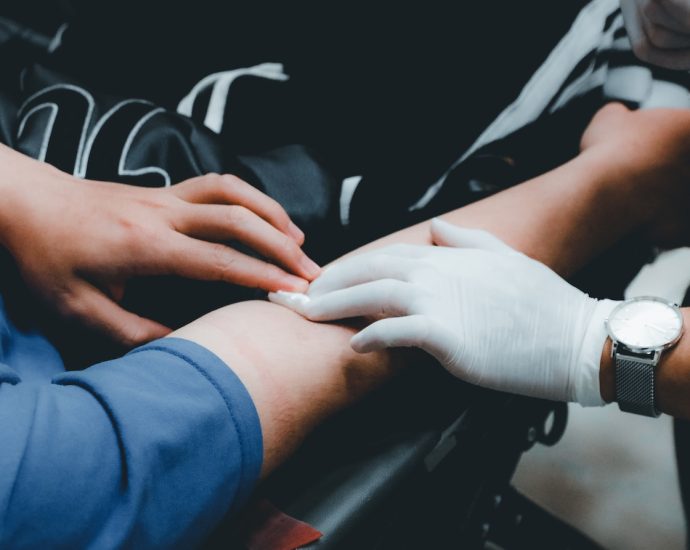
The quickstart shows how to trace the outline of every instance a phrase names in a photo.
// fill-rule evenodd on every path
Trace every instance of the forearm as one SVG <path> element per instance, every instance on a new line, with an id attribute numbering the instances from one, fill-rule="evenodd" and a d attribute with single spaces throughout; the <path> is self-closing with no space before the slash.
<path id="1" fill-rule="evenodd" d="M 262 475 L 266 475 L 291 454 L 311 430 L 328 416 L 350 404 L 388 379 L 404 364 L 403 354 L 389 351 L 360 355 L 351 350 L 349 342 L 356 330 L 345 325 L 313 323 L 285 308 L 266 302 L 240 302 L 213 312 L 174 332 L 172 336 L 192 340 L 213 351 L 226 362 L 243 382 L 253 400 L 260 417 L 264 446 Z"/>
<path id="2" fill-rule="evenodd" d="M 628 169 L 622 159 L 617 162 L 607 151 L 591 148 L 565 164 L 545 174 L 485 199 L 440 216 L 448 222 L 465 227 L 483 229 L 489 231 L 514 248 L 544 263 L 563 276 L 569 276 L 624 236 L 654 219 L 664 200 L 664 192 L 646 171 Z M 431 244 L 427 221 L 378 240 L 359 249 L 355 253 L 397 242 L 420 244 Z"/>
<path id="3" fill-rule="evenodd" d="M 268 303 L 239 303 L 212 313 L 175 333 L 179 337 L 192 339 L 213 350 L 230 364 L 246 385 L 256 404 L 262 423 L 265 450 L 264 473 L 268 472 L 291 452 L 311 429 L 329 415 L 353 401 L 388 378 L 405 363 L 405 353 L 380 352 L 361 355 L 352 351 L 349 342 L 356 330 L 343 325 L 312 323 L 285 309 Z M 642 190 L 644 182 L 611 169 L 610 160 L 592 151 L 555 170 L 507 191 L 447 214 L 444 218 L 453 223 L 486 229 L 504 239 L 517 248 L 547 263 L 564 274 L 571 273 L 604 248 L 646 220 L 651 213 L 637 206 L 630 196 Z M 397 242 L 430 244 L 428 224 L 423 223 L 371 243 L 353 253 Z"/>

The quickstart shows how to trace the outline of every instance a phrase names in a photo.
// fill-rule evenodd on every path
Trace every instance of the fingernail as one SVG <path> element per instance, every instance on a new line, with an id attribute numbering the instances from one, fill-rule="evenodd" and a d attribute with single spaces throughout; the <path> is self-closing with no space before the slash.
<path id="1" fill-rule="evenodd" d="M 303 256 L 300 260 L 300 266 L 310 279 L 316 278 L 321 272 L 321 267 L 312 260 L 306 256 Z"/>
<path id="2" fill-rule="evenodd" d="M 277 284 L 280 290 L 284 290 L 298 292 L 306 292 L 309 286 L 309 282 L 303 278 L 289 274 L 285 274 L 280 280 Z"/>
<path id="3" fill-rule="evenodd" d="M 304 242 L 305 235 L 291 220 L 288 227 L 288 231 L 291 236 L 300 243 Z"/>

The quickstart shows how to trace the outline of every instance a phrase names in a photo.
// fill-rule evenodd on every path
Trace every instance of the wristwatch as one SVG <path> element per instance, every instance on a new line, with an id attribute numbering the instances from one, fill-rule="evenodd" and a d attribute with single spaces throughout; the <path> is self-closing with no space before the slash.
<path id="1" fill-rule="evenodd" d="M 656 407 L 655 396 L 655 368 L 659 363 L 662 353 L 677 343 L 683 332 L 683 319 L 679 307 L 660 298 L 644 296 L 624 301 L 614 308 L 606 321 L 606 329 L 613 343 L 611 354 L 615 364 L 615 395 L 621 410 L 647 416 L 657 417 L 661 414 Z"/>

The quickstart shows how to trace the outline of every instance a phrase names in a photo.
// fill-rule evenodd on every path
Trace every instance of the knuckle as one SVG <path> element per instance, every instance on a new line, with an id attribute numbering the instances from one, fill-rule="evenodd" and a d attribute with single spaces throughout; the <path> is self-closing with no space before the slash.
<path id="1" fill-rule="evenodd" d="M 289 258 L 295 260 L 301 257 L 303 253 L 300 247 L 287 235 L 280 233 L 278 237 L 278 242 L 277 242 L 279 249 L 285 253 Z"/>
<path id="2" fill-rule="evenodd" d="M 184 185 L 188 183 L 190 185 L 194 185 L 195 189 L 200 190 L 210 190 L 214 188 L 218 185 L 217 181 L 220 176 L 216 172 L 211 172 L 203 175 L 197 178 L 184 182 L 179 185 Z"/>
<path id="3" fill-rule="evenodd" d="M 649 61 L 651 53 L 651 46 L 648 41 L 644 38 L 639 38 L 631 41 L 631 46 L 634 54 L 640 59 L 644 61 Z"/>
<path id="4" fill-rule="evenodd" d="M 434 281 L 439 278 L 440 272 L 438 268 L 432 264 L 428 262 L 420 262 L 420 265 L 414 269 L 411 273 L 411 279 L 413 282 Z"/>
<path id="5" fill-rule="evenodd" d="M 202 177 L 202 179 L 203 183 L 207 185 L 217 185 L 218 183 L 219 178 L 221 178 L 221 174 L 214 172 L 210 172 L 206 174 Z"/>
<path id="6" fill-rule="evenodd" d="M 149 223 L 128 221 L 121 223 L 123 236 L 122 238 L 127 248 L 137 255 L 140 251 L 149 249 L 152 243 L 158 241 L 158 230 Z"/>
<path id="7" fill-rule="evenodd" d="M 87 303 L 81 293 L 68 290 L 61 294 L 57 307 L 59 313 L 67 322 L 80 322 L 85 319 L 90 321 L 94 315 L 95 311 L 90 311 Z"/>
<path id="8" fill-rule="evenodd" d="M 434 294 L 425 288 L 421 287 L 416 287 L 414 294 L 410 299 L 410 309 L 411 313 L 423 313 L 428 309 L 431 302 L 434 298 Z"/>
<path id="9" fill-rule="evenodd" d="M 231 205 L 227 207 L 227 213 L 228 223 L 232 226 L 243 226 L 247 224 L 251 216 L 251 212 L 243 206 L 239 205 Z"/>
<path id="10" fill-rule="evenodd" d="M 301 269 L 300 261 L 305 255 L 299 246 L 289 237 L 282 234 L 271 237 L 270 248 L 262 255 L 273 260 L 293 271 L 297 271 Z"/>
<path id="11" fill-rule="evenodd" d="M 401 296 L 398 282 L 390 279 L 385 279 L 380 281 L 380 286 L 379 284 L 381 298 L 379 305 L 379 313 L 383 315 L 393 314 L 404 308 L 400 299 Z"/>
<path id="12" fill-rule="evenodd" d="M 223 174 L 217 176 L 216 181 L 217 184 L 225 189 L 231 189 L 247 185 L 244 181 L 237 177 L 231 174 Z"/>
<path id="13" fill-rule="evenodd" d="M 224 193 L 228 188 L 228 184 L 225 178 L 225 175 L 220 174 L 213 172 L 215 173 L 209 173 L 203 176 L 200 182 L 202 189 L 208 193 L 215 194 L 219 192 Z"/>
<path id="14" fill-rule="evenodd" d="M 118 326 L 119 338 L 123 345 L 129 348 L 137 346 L 146 340 L 146 336 L 145 332 L 141 326 L 137 324 L 132 325 L 122 325 Z"/>
<path id="15" fill-rule="evenodd" d="M 83 307 L 78 297 L 72 294 L 68 294 L 63 296 L 61 300 L 57 304 L 57 308 L 59 315 L 68 321 L 74 321 L 79 319 L 82 313 Z"/>
<path id="16" fill-rule="evenodd" d="M 262 198 L 264 199 L 265 207 L 270 215 L 281 218 L 281 221 L 288 222 L 290 221 L 289 217 L 286 211 L 282 205 L 276 200 L 268 195 L 262 194 Z"/>
<path id="17" fill-rule="evenodd" d="M 283 282 L 285 276 L 285 272 L 278 267 L 272 264 L 263 262 L 263 266 L 260 271 L 259 270 L 262 285 L 276 286 Z M 258 287 L 258 284 L 253 285 Z"/>
<path id="18" fill-rule="evenodd" d="M 380 273 L 384 272 L 389 262 L 389 260 L 383 256 L 378 255 L 371 258 L 371 262 L 369 268 L 374 275 L 380 274 Z"/>
<path id="19" fill-rule="evenodd" d="M 660 4 L 659 0 L 650 0 L 642 3 L 640 7 L 640 13 L 644 19 L 650 21 L 654 21 L 659 8 Z"/>
<path id="20" fill-rule="evenodd" d="M 168 208 L 178 200 L 176 196 L 171 192 L 170 188 L 161 188 L 157 189 L 152 189 L 140 190 L 143 192 L 138 195 L 137 200 L 140 205 L 148 209 L 159 210 Z"/>
<path id="21" fill-rule="evenodd" d="M 218 275 L 217 279 L 225 280 L 234 272 L 238 258 L 233 254 L 229 253 L 229 251 L 224 245 L 217 243 L 209 243 L 209 250 L 210 262 L 214 271 Z"/>
<path id="22" fill-rule="evenodd" d="M 663 47 L 666 39 L 666 35 L 663 30 L 658 25 L 651 24 L 647 30 L 647 35 L 648 39 L 652 46 L 659 47 Z"/>

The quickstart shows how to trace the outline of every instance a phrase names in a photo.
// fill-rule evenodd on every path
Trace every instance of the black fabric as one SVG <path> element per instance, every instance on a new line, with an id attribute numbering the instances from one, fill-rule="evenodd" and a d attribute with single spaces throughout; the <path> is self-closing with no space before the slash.
<path id="1" fill-rule="evenodd" d="M 22 103 L 9 126 L 14 129 L 8 142 L 12 147 L 34 158 L 41 158 L 63 170 L 86 178 L 155 187 L 172 184 L 210 172 L 236 174 L 279 201 L 298 225 L 311 236 L 305 250 L 320 259 L 337 249 L 339 225 L 333 209 L 337 203 L 340 178 L 334 176 L 312 151 L 300 145 L 284 146 L 259 155 L 238 157 L 212 132 L 189 119 L 145 101 L 119 98 L 90 91 L 73 79 L 69 79 L 35 64 L 23 76 Z M 211 284 L 167 278 L 155 278 L 132 282 L 124 303 L 135 310 L 173 326 L 178 326 L 224 304 L 259 297 L 257 290 L 223 284 Z M 180 298 L 174 305 L 163 298 L 174 294 Z M 16 101 L 3 105 L 11 114 Z M 251 250 L 243 249 L 247 254 L 255 255 Z M 237 242 L 233 247 L 242 249 Z"/>
<path id="2" fill-rule="evenodd" d="M 19 150 L 82 177 L 149 186 L 172 184 L 209 171 L 234 173 L 277 199 L 307 234 L 306 252 L 323 263 L 362 243 L 419 220 L 458 207 L 538 173 L 576 154 L 581 129 L 602 101 L 600 93 L 586 102 L 574 102 L 568 116 L 544 117 L 534 128 L 558 128 L 559 139 L 530 127 L 484 149 L 450 173 L 448 186 L 425 208 L 411 213 L 407 206 L 424 192 L 518 93 L 571 24 L 582 2 L 481 5 L 375 8 L 358 3 L 213 3 L 202 0 L 192 6 L 166 2 L 73 2 L 69 23 L 55 52 L 27 51 L 20 40 L 0 45 L 8 55 L 0 57 L 8 79 L 0 91 L 0 139 Z M 176 327 L 219 304 L 257 296 L 255 291 L 185 282 L 185 291 L 178 290 L 179 281 L 165 279 L 131 285 L 132 303 L 157 304 L 165 309 L 165 293 L 189 298 L 189 305 L 160 312 L 139 311 Z M 268 61 L 284 63 L 288 82 L 257 78 L 239 79 L 233 86 L 222 131 L 216 134 L 204 126 L 203 107 L 211 92 L 198 96 L 191 118 L 176 114 L 177 104 L 201 78 L 215 71 L 245 67 Z M 338 213 L 342 178 L 357 174 L 364 176 L 350 208 L 350 224 L 344 228 Z M 159 293 L 161 300 L 138 300 Z M 469 183 L 480 182 L 478 193 Z"/>
<path id="3" fill-rule="evenodd" d="M 76 2 L 76 17 L 64 35 L 63 46 L 54 54 L 54 67 L 84 79 L 86 85 L 128 97 L 145 97 L 172 110 L 197 81 L 211 73 L 270 61 L 283 63 L 290 80 L 285 84 L 249 78 L 238 82 L 226 117 L 230 127 L 222 136 L 238 153 L 252 153 L 292 142 L 319 148 L 333 164 L 353 173 L 380 172 L 402 197 L 415 195 L 413 182 L 434 179 L 517 94 L 571 24 L 584 2 L 495 2 L 373 5 L 369 2 L 217 2 L 203 0 L 193 3 L 123 0 L 119 2 Z"/>
<path id="4" fill-rule="evenodd" d="M 39 34 L 49 40 L 71 12 L 68 0 L 3 0 L 0 10 L 1 15 L 15 22 L 29 32 Z"/>

